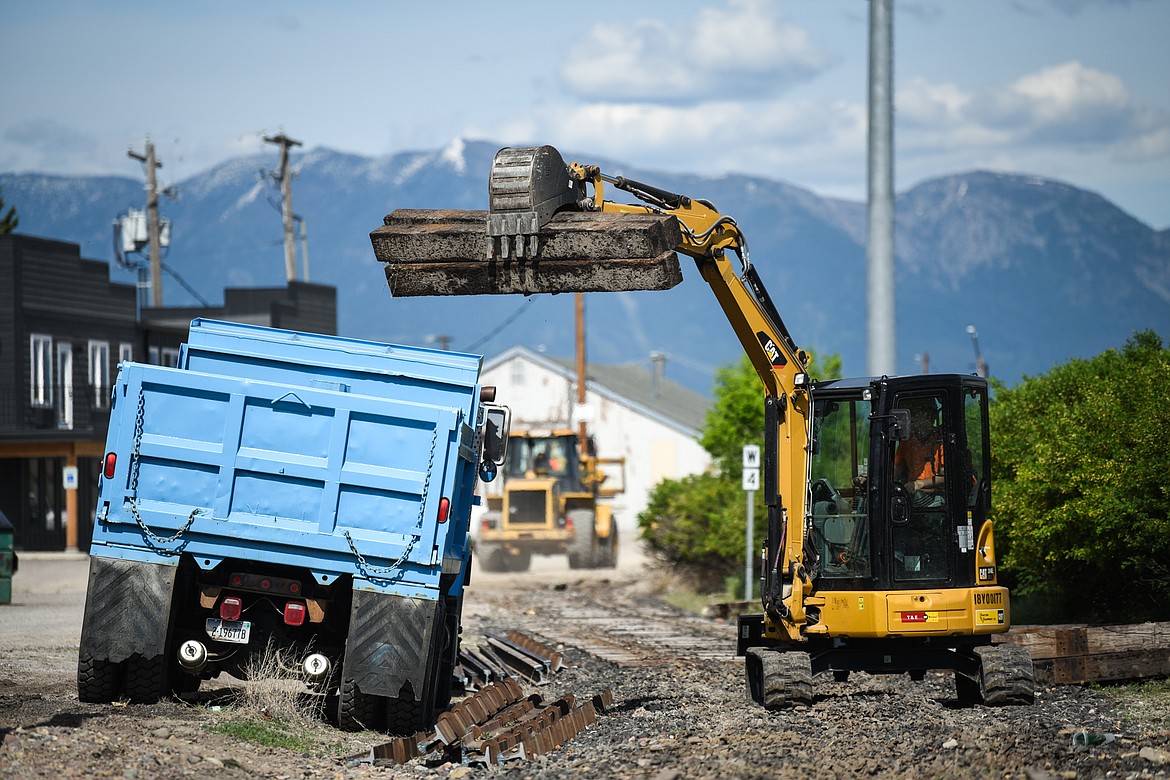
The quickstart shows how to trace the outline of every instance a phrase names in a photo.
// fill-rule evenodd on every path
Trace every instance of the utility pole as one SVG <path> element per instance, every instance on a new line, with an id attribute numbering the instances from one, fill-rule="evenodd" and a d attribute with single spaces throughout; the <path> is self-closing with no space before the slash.
<path id="1" fill-rule="evenodd" d="M 582 456 L 587 450 L 587 431 L 586 422 L 582 413 L 586 402 L 586 354 L 585 331 L 585 307 L 583 293 L 577 292 L 575 296 L 576 330 L 577 403 L 578 415 L 579 444 Z"/>
<path id="2" fill-rule="evenodd" d="M 157 308 L 162 306 L 161 251 L 156 170 L 162 167 L 162 163 L 155 156 L 155 147 L 149 139 L 145 143 L 145 155 L 138 154 L 132 150 L 128 150 L 128 156 L 144 163 L 146 168 L 147 212 L 148 241 L 151 282 L 151 306 Z"/>
<path id="3" fill-rule="evenodd" d="M 868 283 L 868 336 L 867 365 L 870 376 L 891 375 L 896 372 L 895 323 L 895 276 L 893 235 L 894 213 L 893 195 L 892 0 L 870 0 L 868 129 L 868 224 L 867 247 Z"/>
<path id="4" fill-rule="evenodd" d="M 292 282 L 296 277 L 296 258 L 294 217 L 292 205 L 291 176 L 289 169 L 289 149 L 294 146 L 302 146 L 301 142 L 289 138 L 282 133 L 276 136 L 265 136 L 263 141 L 279 145 L 281 149 L 279 179 L 281 187 L 284 246 L 284 251 L 287 281 Z"/>

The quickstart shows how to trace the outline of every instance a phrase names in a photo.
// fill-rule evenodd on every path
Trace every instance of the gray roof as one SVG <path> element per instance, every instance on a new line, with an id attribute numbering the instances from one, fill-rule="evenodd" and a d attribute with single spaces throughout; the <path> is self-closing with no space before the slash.
<path id="1" fill-rule="evenodd" d="M 656 419 L 675 429 L 696 437 L 704 425 L 707 411 L 713 403 L 710 399 L 665 378 L 655 379 L 651 370 L 636 363 L 618 364 L 586 363 L 587 389 Z M 574 359 L 542 355 L 522 346 L 515 346 L 489 360 L 485 359 L 484 370 L 491 369 L 516 357 L 523 357 L 574 382 L 576 377 L 576 363 Z"/>

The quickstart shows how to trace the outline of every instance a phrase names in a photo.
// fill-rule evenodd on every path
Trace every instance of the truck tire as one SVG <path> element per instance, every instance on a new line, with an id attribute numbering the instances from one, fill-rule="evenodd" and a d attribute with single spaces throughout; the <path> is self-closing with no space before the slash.
<path id="1" fill-rule="evenodd" d="M 103 659 L 97 659 L 82 651 L 79 656 L 78 673 L 78 685 L 79 701 L 87 703 L 111 703 L 120 697 L 122 691 L 123 665 Z"/>
<path id="2" fill-rule="evenodd" d="M 991 706 L 1026 705 L 1034 704 L 1035 694 L 1034 669 L 1030 654 L 1025 648 L 1010 644 L 979 646 L 975 651 L 981 659 L 980 690 L 984 705 Z"/>
<path id="3" fill-rule="evenodd" d="M 568 562 L 571 569 L 596 568 L 598 564 L 598 547 L 595 530 L 595 514 L 592 510 L 582 509 L 569 511 L 567 517 L 572 523 L 574 531 L 574 538 L 568 550 Z"/>
<path id="4" fill-rule="evenodd" d="M 796 705 L 809 705 L 812 701 L 812 671 L 811 658 L 807 652 L 791 650 L 780 651 L 763 648 L 749 648 L 745 655 L 745 668 L 749 695 L 752 700 L 771 710 L 777 710 Z"/>
<path id="5" fill-rule="evenodd" d="M 338 712 L 338 726 L 345 731 L 360 731 L 364 730 L 381 731 L 385 721 L 385 701 L 382 697 L 362 693 L 353 680 L 347 678 L 342 680 L 339 693 Z"/>
<path id="6" fill-rule="evenodd" d="M 386 718 L 386 732 L 393 736 L 411 736 L 420 731 L 424 731 L 434 726 L 435 722 L 433 716 L 434 711 L 433 706 L 427 706 L 427 702 L 414 700 L 412 696 L 408 695 L 387 701 Z"/>
<path id="7" fill-rule="evenodd" d="M 131 703 L 142 704 L 151 704 L 169 696 L 171 692 L 169 684 L 169 658 L 164 654 L 145 659 L 139 655 L 132 656 L 125 663 L 125 692 Z"/>

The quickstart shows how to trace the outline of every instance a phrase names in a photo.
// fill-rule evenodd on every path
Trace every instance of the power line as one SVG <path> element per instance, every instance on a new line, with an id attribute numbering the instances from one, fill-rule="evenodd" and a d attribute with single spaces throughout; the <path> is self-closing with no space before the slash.
<path id="1" fill-rule="evenodd" d="M 532 304 L 533 298 L 526 298 L 523 304 L 503 321 L 494 329 L 482 337 L 476 342 L 467 348 L 467 352 L 473 352 L 497 335 L 520 316 L 526 309 L 528 304 Z"/>

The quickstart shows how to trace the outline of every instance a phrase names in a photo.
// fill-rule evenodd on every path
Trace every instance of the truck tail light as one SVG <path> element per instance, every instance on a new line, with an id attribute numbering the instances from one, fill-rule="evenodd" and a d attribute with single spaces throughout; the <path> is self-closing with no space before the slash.
<path id="1" fill-rule="evenodd" d="M 224 597 L 220 605 L 220 615 L 221 619 L 235 621 L 240 619 L 242 612 L 242 599 L 238 597 Z"/>
<path id="2" fill-rule="evenodd" d="M 440 500 L 438 510 L 438 523 L 445 523 L 448 519 L 450 507 L 450 500 L 446 497 L 442 497 Z"/>
<path id="3" fill-rule="evenodd" d="M 573 525 L 573 520 L 567 516 L 563 518 L 563 527 L 568 531 L 572 531 L 574 526 Z"/>
<path id="4" fill-rule="evenodd" d="M 305 622 L 306 612 L 306 608 L 303 603 L 295 601 L 290 601 L 285 604 L 283 615 L 283 620 L 286 625 L 293 626 L 301 626 Z"/>
<path id="5" fill-rule="evenodd" d="M 117 456 L 113 451 L 106 454 L 104 459 L 103 474 L 106 479 L 112 479 L 115 472 Z"/>

